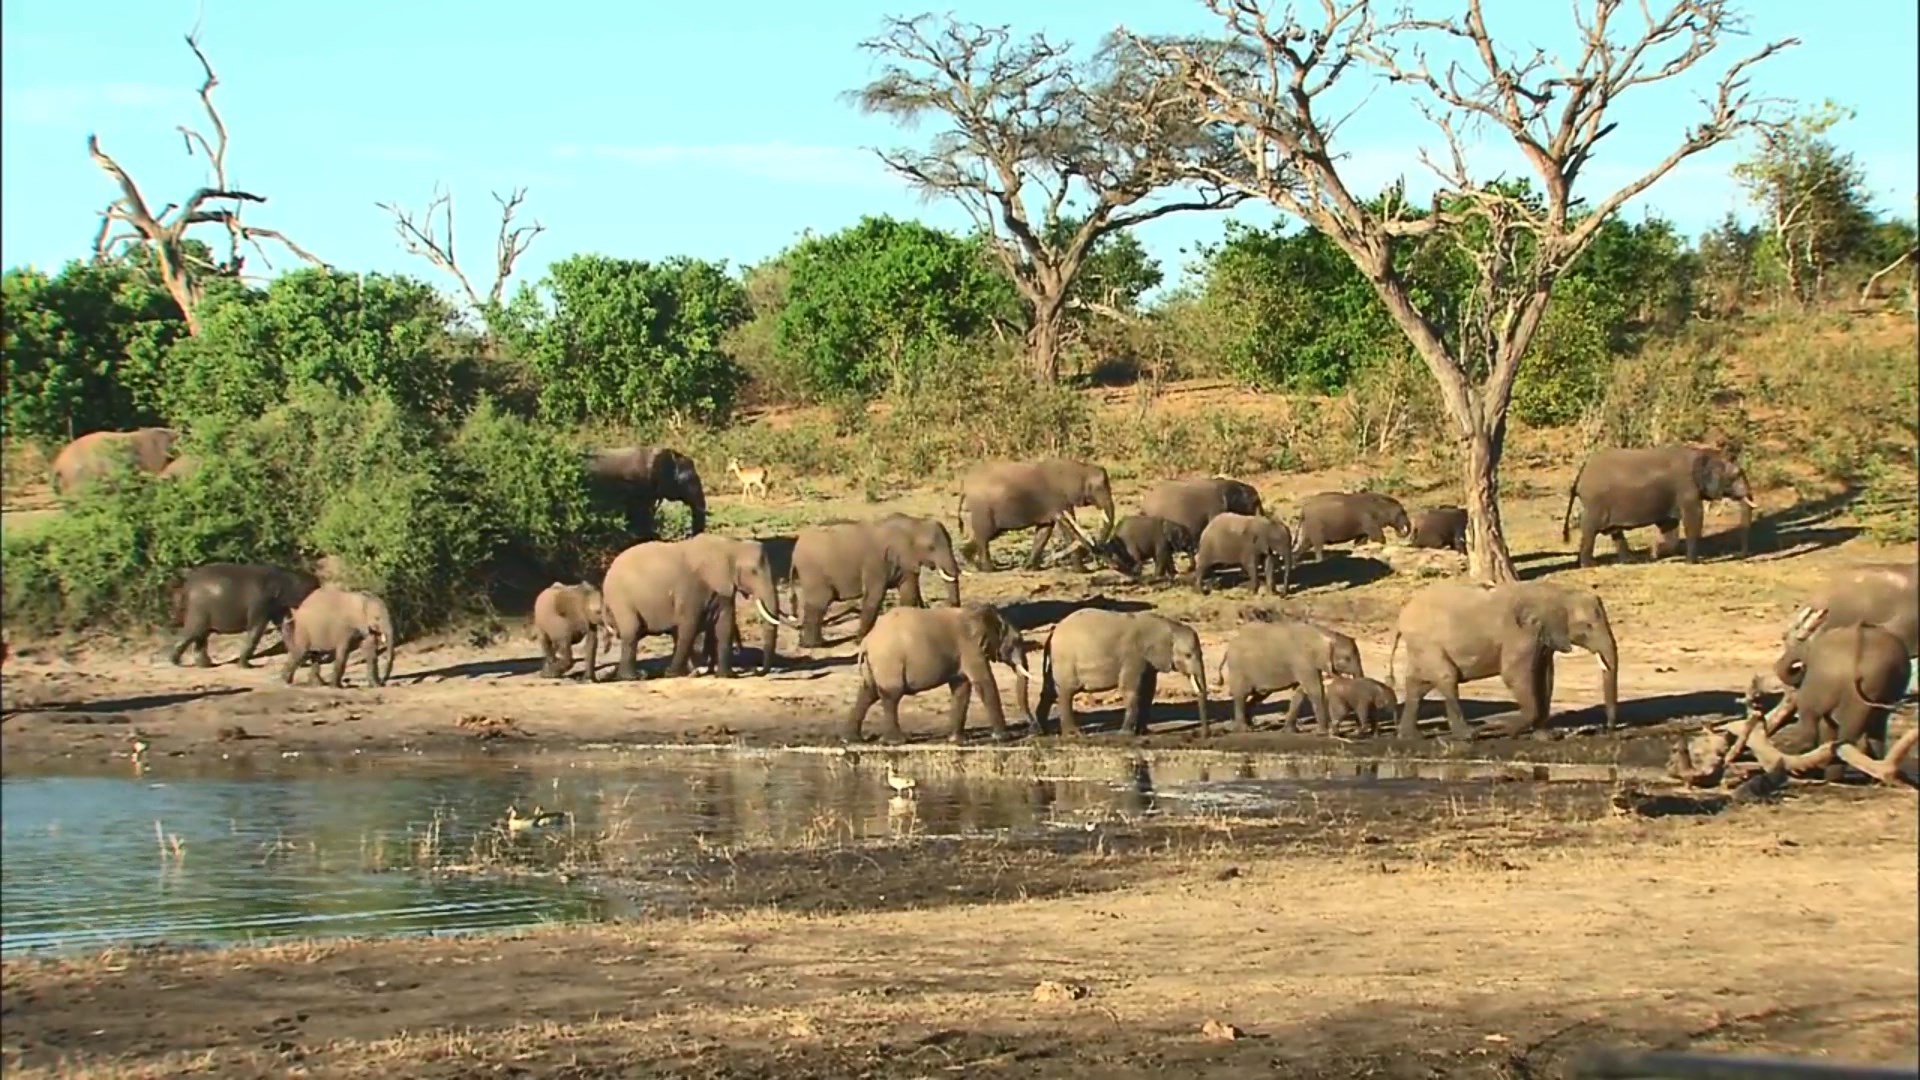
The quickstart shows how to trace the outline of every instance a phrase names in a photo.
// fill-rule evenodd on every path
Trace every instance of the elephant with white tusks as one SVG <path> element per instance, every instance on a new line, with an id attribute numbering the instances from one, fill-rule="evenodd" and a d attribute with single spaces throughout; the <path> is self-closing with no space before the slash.
<path id="1" fill-rule="evenodd" d="M 1579 647 L 1594 654 L 1603 670 L 1603 691 L 1607 730 L 1617 728 L 1618 658 L 1616 643 L 1602 600 L 1592 591 L 1541 582 L 1508 583 L 1495 586 L 1442 581 L 1415 593 L 1400 611 L 1390 652 L 1390 674 L 1402 641 L 1406 643 L 1407 665 L 1402 692 L 1399 738 L 1418 738 L 1417 707 L 1430 690 L 1440 691 L 1453 737 L 1470 740 L 1473 736 L 1459 705 L 1458 684 L 1499 675 L 1519 705 L 1520 721 L 1508 734 L 1532 733 L 1535 738 L 1546 738 L 1553 691 L 1554 655 Z"/>
<path id="2" fill-rule="evenodd" d="M 761 544 L 708 533 L 676 541 L 647 541 L 628 547 L 616 557 L 604 576 L 601 589 L 605 610 L 619 637 L 618 679 L 638 679 L 637 647 L 640 636 L 672 632 L 676 639 L 667 675 L 687 676 L 696 642 L 702 636 L 713 651 L 716 674 L 731 677 L 736 593 L 746 594 L 765 625 L 760 673 L 771 671 L 779 625 L 798 625 L 781 615 L 779 597 L 766 553 Z"/>
<path id="3" fill-rule="evenodd" d="M 309 593 L 293 611 L 291 637 L 287 643 L 287 661 L 282 672 L 282 681 L 291 684 L 300 667 L 311 660 L 313 680 L 319 679 L 319 653 L 332 652 L 333 658 L 330 686 L 342 688 L 347 664 L 354 646 L 363 644 L 370 685 L 383 687 L 391 677 L 396 645 L 393 622 L 386 601 L 371 593 L 323 585 Z M 383 671 L 379 661 L 383 643 L 386 660 Z"/>
<path id="4" fill-rule="evenodd" d="M 1194 691 L 1203 737 L 1210 736 L 1203 655 L 1198 635 L 1190 626 L 1151 612 L 1126 613 L 1083 607 L 1067 615 L 1051 630 L 1044 645 L 1040 700 L 1035 715 L 1038 729 L 1046 727 L 1056 696 L 1060 704 L 1060 734 L 1079 735 L 1072 698 L 1081 691 L 1127 690 L 1122 733 L 1140 736 L 1153 699 L 1158 673 L 1177 671 L 1188 678 Z"/>
<path id="5" fill-rule="evenodd" d="M 1562 542 L 1569 540 L 1573 502 L 1581 502 L 1578 566 L 1592 566 L 1595 538 L 1603 532 L 1612 538 L 1622 563 L 1632 553 L 1624 534 L 1630 528 L 1653 526 L 1660 530 L 1649 555 L 1656 560 L 1676 541 L 1676 531 L 1683 533 L 1687 563 L 1697 562 L 1697 544 L 1704 531 L 1704 504 L 1709 501 L 1730 499 L 1738 502 L 1741 554 L 1748 555 L 1754 504 L 1748 482 L 1740 466 L 1720 451 L 1681 444 L 1646 448 L 1608 448 L 1597 451 L 1582 465 L 1571 486 L 1563 519 Z"/>
<path id="6" fill-rule="evenodd" d="M 957 508 L 966 541 L 962 547 L 977 569 L 992 571 L 991 541 L 1005 532 L 1036 528 L 1037 532 L 1025 569 L 1038 569 L 1056 523 L 1064 523 L 1089 551 L 1099 551 L 1115 524 L 1116 512 L 1106 468 L 1058 457 L 1029 462 L 993 461 L 973 468 L 964 478 Z M 1098 539 L 1087 534 L 1072 517 L 1075 507 L 1097 506 L 1104 515 L 1103 531 Z"/>
<path id="7" fill-rule="evenodd" d="M 821 631 L 827 608 L 835 601 L 859 599 L 860 619 L 856 639 L 864 639 L 874 626 L 887 590 L 896 588 L 901 606 L 923 607 L 920 582 L 922 568 L 932 568 L 945 583 L 949 604 L 960 605 L 960 570 L 948 530 L 939 520 L 896 513 L 871 521 L 830 524 L 802 530 L 794 540 L 790 575 L 801 620 L 800 646 L 817 649 L 827 645 Z"/>
<path id="8" fill-rule="evenodd" d="M 998 687 L 990 666 L 994 661 L 1007 665 L 1016 675 L 1016 697 L 1023 717 L 1031 729 L 1034 719 L 1027 705 L 1029 673 L 1025 645 L 1018 631 L 991 605 L 976 603 L 959 607 L 934 609 L 899 606 L 880 615 L 857 653 L 859 691 L 842 733 L 847 742 L 861 741 L 864 718 L 877 701 L 881 706 L 885 726 L 881 741 L 893 743 L 905 741 L 897 716 L 901 698 L 945 685 L 951 689 L 950 738 L 954 743 L 962 742 L 970 698 L 977 691 L 986 710 L 995 742 L 1009 739 Z"/>

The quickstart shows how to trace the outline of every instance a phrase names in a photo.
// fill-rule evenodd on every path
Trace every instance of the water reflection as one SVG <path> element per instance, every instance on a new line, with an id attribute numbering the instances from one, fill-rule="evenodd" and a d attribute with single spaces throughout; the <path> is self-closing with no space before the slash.
<path id="1" fill-rule="evenodd" d="M 671 893 L 674 867 L 687 860 L 745 849 L 818 850 L 849 844 L 1094 827 L 1103 822 L 1185 815 L 1279 816 L 1337 797 L 1359 814 L 1421 794 L 1456 799 L 1462 786 L 1494 780 L 1609 779 L 1608 766 L 1517 766 L 1486 763 L 1293 759 L 1239 755 L 858 750 L 851 753 L 653 751 L 594 759 L 439 762 L 351 759 L 321 767 L 236 764 L 211 775 L 156 765 L 137 775 L 6 775 L 0 789 L 0 951 L 160 939 L 221 942 L 291 936 L 446 932 L 605 916 L 609 903 L 550 876 L 469 872 L 476 869 L 610 870 L 659 894 Z M 564 813 L 554 829 L 513 832 L 502 827 L 508 807 Z M 916 780 L 913 798 L 894 798 L 884 779 L 888 764 Z"/>

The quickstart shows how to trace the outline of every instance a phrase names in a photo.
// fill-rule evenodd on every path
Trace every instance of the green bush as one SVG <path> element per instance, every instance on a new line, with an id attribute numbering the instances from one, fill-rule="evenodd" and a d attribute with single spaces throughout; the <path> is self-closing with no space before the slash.
<path id="1" fill-rule="evenodd" d="M 1517 373 L 1511 405 L 1515 416 L 1530 426 L 1559 426 L 1579 420 L 1598 399 L 1607 384 L 1615 343 L 1616 330 L 1625 320 L 1617 302 L 1592 281 L 1571 278 L 1560 283 L 1539 329 Z"/>

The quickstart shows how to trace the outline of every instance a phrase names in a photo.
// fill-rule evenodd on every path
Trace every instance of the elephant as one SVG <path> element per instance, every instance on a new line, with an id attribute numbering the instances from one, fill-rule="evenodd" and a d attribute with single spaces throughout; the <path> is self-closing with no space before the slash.
<path id="1" fill-rule="evenodd" d="M 873 521 L 830 524 L 801 530 L 794 542 L 790 573 L 801 618 L 800 646 L 817 649 L 827 645 L 821 630 L 827 608 L 837 600 L 859 599 L 861 606 L 857 639 L 864 639 L 874 626 L 887 590 L 896 587 L 901 606 L 923 607 L 920 583 L 921 568 L 933 568 L 946 584 L 949 604 L 960 605 L 960 570 L 948 530 L 940 520 L 895 513 Z"/>
<path id="2" fill-rule="evenodd" d="M 56 494 L 76 493 L 94 480 L 109 473 L 119 462 L 130 462 L 136 470 L 159 476 L 167 467 L 180 437 L 174 429 L 162 427 L 146 427 L 127 432 L 99 431 L 83 435 L 69 442 L 54 458 L 50 466 L 50 484 Z"/>
<path id="3" fill-rule="evenodd" d="M 579 641 L 585 644 L 585 681 L 595 682 L 601 634 L 608 625 L 607 609 L 601 591 L 590 583 L 567 584 L 555 581 L 535 597 L 531 618 L 532 625 L 543 654 L 542 676 L 559 679 L 568 674 L 574 664 L 573 645 Z"/>
<path id="4" fill-rule="evenodd" d="M 675 644 L 667 675 L 687 676 L 697 638 L 707 637 L 718 676 L 731 677 L 735 628 L 735 593 L 746 593 L 765 624 L 760 673 L 771 671 L 780 625 L 798 625 L 781 615 L 779 596 L 765 550 L 759 543 L 705 533 L 676 541 L 644 541 L 624 549 L 609 566 L 601 586 L 607 616 L 617 631 L 620 649 L 616 678 L 639 678 L 636 655 L 639 637 L 653 633 L 674 632 Z"/>
<path id="5" fill-rule="evenodd" d="M 1392 723 L 1399 711 L 1398 700 L 1391 686 L 1383 682 L 1362 676 L 1358 677 L 1341 676 L 1326 680 L 1325 688 L 1327 704 L 1326 732 L 1331 734 L 1348 718 L 1354 719 L 1358 731 L 1369 738 L 1377 732 L 1376 721 L 1382 717 Z"/>
<path id="6" fill-rule="evenodd" d="M 1668 445 L 1648 448 L 1608 448 L 1597 451 L 1582 464 L 1570 488 L 1562 528 L 1562 542 L 1568 541 L 1574 500 L 1581 503 L 1578 566 L 1591 567 L 1596 536 L 1605 533 L 1612 537 L 1621 562 L 1632 553 L 1624 535 L 1627 529 L 1651 525 L 1660 530 L 1649 557 L 1658 560 L 1678 529 L 1684 534 L 1686 561 L 1697 562 L 1697 545 L 1704 528 L 1704 503 L 1729 498 L 1739 502 L 1741 555 L 1750 555 L 1750 537 L 1754 504 L 1745 474 L 1734 461 L 1720 451 L 1684 445 Z"/>
<path id="7" fill-rule="evenodd" d="M 1171 579 L 1174 573 L 1173 554 L 1178 551 L 1192 552 L 1197 538 L 1180 523 L 1148 514 L 1134 514 L 1121 519 L 1103 545 L 1101 552 L 1112 567 L 1137 581 L 1144 567 L 1151 563 L 1160 579 Z"/>
<path id="8" fill-rule="evenodd" d="M 288 645 L 288 660 L 282 672 L 282 681 L 290 684 L 301 665 L 312 658 L 314 677 L 319 675 L 318 653 L 331 652 L 333 656 L 331 686 L 340 689 L 352 649 L 363 642 L 370 684 L 383 687 L 391 677 L 397 640 L 388 606 L 378 595 L 323 584 L 307 595 L 292 614 L 292 635 Z M 383 672 L 379 660 L 384 642 L 386 659 Z"/>
<path id="9" fill-rule="evenodd" d="M 1325 545 L 1364 540 L 1384 545 L 1386 528 L 1392 528 L 1404 537 L 1411 534 L 1411 524 L 1403 505 L 1393 497 L 1371 492 L 1324 492 L 1309 497 L 1302 503 L 1297 542 L 1297 554 L 1304 557 L 1310 550 L 1316 562 L 1323 558 Z"/>
<path id="10" fill-rule="evenodd" d="M 1060 734 L 1079 735 L 1072 701 L 1077 692 L 1125 689 L 1128 693 L 1121 730 L 1128 735 L 1141 735 L 1160 672 L 1178 671 L 1189 678 L 1195 693 L 1203 737 L 1210 736 L 1203 653 L 1198 635 L 1190 626 L 1151 612 L 1122 613 L 1096 608 L 1079 608 L 1058 622 L 1044 642 L 1040 700 L 1035 715 L 1036 730 L 1045 728 L 1056 696 L 1060 706 Z"/>
<path id="11" fill-rule="evenodd" d="M 1891 633 L 1902 641 L 1909 657 L 1920 655 L 1920 565 L 1899 563 L 1877 563 L 1836 571 L 1811 593 L 1796 616 L 1808 610 L 1826 611 L 1823 624 L 1828 631 L 1839 627 L 1871 623 Z"/>
<path id="12" fill-rule="evenodd" d="M 1287 525 L 1264 515 L 1250 515 L 1228 512 L 1213 517 L 1201 534 L 1193 559 L 1193 584 L 1202 593 L 1207 592 L 1207 576 L 1217 566 L 1239 565 L 1245 573 L 1249 587 L 1258 594 L 1263 574 L 1269 592 L 1284 596 L 1288 594 L 1295 561 L 1295 551 Z M 1277 587 L 1275 581 L 1276 566 L 1280 572 Z"/>
<path id="13" fill-rule="evenodd" d="M 1467 555 L 1468 518 L 1464 509 L 1451 505 L 1429 508 L 1422 511 L 1414 518 L 1411 539 L 1412 547 L 1428 549 L 1448 549 Z"/>
<path id="14" fill-rule="evenodd" d="M 1402 687 L 1399 737 L 1418 738 L 1417 715 L 1419 703 L 1431 689 L 1440 691 L 1453 737 L 1470 740 L 1474 735 L 1460 710 L 1458 684 L 1499 674 L 1514 695 L 1521 721 L 1509 734 L 1531 731 L 1535 738 L 1547 738 L 1545 725 L 1551 711 L 1554 653 L 1570 652 L 1576 646 L 1593 653 L 1603 668 L 1603 693 L 1607 730 L 1617 726 L 1618 658 L 1616 643 L 1602 599 L 1592 591 L 1544 582 L 1525 582 L 1496 585 L 1441 581 L 1414 594 L 1400 610 L 1390 651 L 1390 673 L 1402 640 L 1407 644 L 1408 666 Z"/>
<path id="15" fill-rule="evenodd" d="M 1327 675 L 1364 676 L 1356 642 L 1349 636 L 1303 620 L 1252 621 L 1242 626 L 1228 643 L 1216 676 L 1216 685 L 1225 684 L 1232 706 L 1234 730 L 1250 731 L 1249 708 L 1280 689 L 1293 691 L 1284 722 L 1289 732 L 1298 732 L 1299 708 L 1303 698 L 1311 704 L 1321 735 L 1332 735 L 1334 722 L 1324 687 Z"/>
<path id="16" fill-rule="evenodd" d="M 188 570 L 171 593 L 171 621 L 183 628 L 183 635 L 171 651 L 171 663 L 179 665 L 188 646 L 195 648 L 198 667 L 213 666 L 206 646 L 211 633 L 246 633 L 236 665 L 249 668 L 260 638 L 270 624 L 279 628 L 283 640 L 291 649 L 291 633 L 286 620 L 308 595 L 321 586 L 318 578 L 309 573 L 266 564 L 238 563 L 209 563 Z"/>
<path id="17" fill-rule="evenodd" d="M 1182 525 L 1192 539 L 1188 547 L 1177 549 L 1191 554 L 1209 522 L 1220 514 L 1260 515 L 1265 511 L 1258 490 L 1245 482 L 1223 476 L 1163 481 L 1148 490 L 1142 501 L 1143 513 L 1169 520 Z"/>
<path id="18" fill-rule="evenodd" d="M 1824 609 L 1804 609 L 1790 627 L 1782 652 L 1772 673 L 1793 692 L 1799 728 L 1807 744 L 1816 746 L 1831 742 L 1851 746 L 1870 755 L 1886 755 L 1888 712 L 1906 696 L 1912 679 L 1907 647 L 1897 634 L 1875 624 L 1828 625 L 1829 615 Z M 1844 764 L 1836 761 L 1827 767 L 1828 779 L 1838 780 L 1844 772 Z M 1897 759 L 1886 763 L 1897 767 Z"/>
<path id="19" fill-rule="evenodd" d="M 1027 705 L 1029 674 L 1024 643 L 1019 633 L 992 605 L 976 603 L 948 608 L 894 607 L 880 616 L 858 650 L 857 659 L 860 688 L 843 730 L 844 741 L 860 742 L 864 719 L 876 701 L 880 703 L 885 726 L 881 741 L 893 743 L 905 741 L 898 722 L 898 706 L 902 697 L 945 685 L 951 689 L 950 738 L 955 744 L 962 741 L 970 697 L 976 690 L 987 712 L 993 740 L 1005 742 L 1009 737 L 991 662 L 1002 662 L 1015 672 L 1017 698 L 1024 719 L 1032 729 L 1035 721 Z"/>
<path id="20" fill-rule="evenodd" d="M 200 462 L 196 456 L 183 454 L 173 459 L 159 474 L 162 479 L 176 479 L 189 475 L 198 470 Z"/>
<path id="21" fill-rule="evenodd" d="M 683 502 L 691 514 L 690 536 L 705 532 L 707 507 L 701 480 L 692 459 L 671 448 L 626 447 L 585 452 L 584 463 L 592 488 L 619 501 L 627 517 L 629 532 L 639 540 L 656 539 L 655 516 L 660 500 Z"/>
<path id="22" fill-rule="evenodd" d="M 977 465 L 964 477 L 957 507 L 967 556 L 982 571 L 992 571 L 991 541 L 1005 532 L 1034 528 L 1038 530 L 1025 568 L 1037 570 L 1056 523 L 1064 522 L 1089 550 L 1098 550 L 1115 525 L 1115 509 L 1108 472 L 1102 467 L 1059 457 L 1026 462 L 1000 461 Z M 1096 505 L 1105 516 L 1101 539 L 1090 537 L 1071 516 L 1075 507 Z"/>

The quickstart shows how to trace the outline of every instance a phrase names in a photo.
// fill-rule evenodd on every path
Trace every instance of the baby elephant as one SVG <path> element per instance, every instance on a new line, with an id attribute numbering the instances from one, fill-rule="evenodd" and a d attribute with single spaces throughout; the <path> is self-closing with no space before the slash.
<path id="1" fill-rule="evenodd" d="M 1140 735 L 1154 696 L 1158 673 L 1176 671 L 1188 677 L 1196 695 L 1203 737 L 1211 734 L 1206 703 L 1204 661 L 1198 634 L 1189 626 L 1151 612 L 1124 613 L 1089 607 L 1077 609 L 1058 622 L 1045 642 L 1040 700 L 1036 715 L 1038 727 L 1045 727 L 1056 697 L 1060 706 L 1060 734 L 1079 735 L 1072 699 L 1078 692 L 1122 689 L 1128 693 L 1121 730 L 1124 734 Z"/>
<path id="2" fill-rule="evenodd" d="M 1268 591 L 1284 597 L 1289 591 L 1295 556 L 1290 532 L 1285 524 L 1265 516 L 1224 513 L 1214 517 L 1202 531 L 1194 557 L 1193 576 L 1195 589 L 1205 594 L 1208 574 L 1217 566 L 1239 566 L 1246 575 L 1248 585 L 1258 594 L 1263 572 Z M 1276 566 L 1279 570 L 1279 580 L 1276 586 Z"/>
<path id="3" fill-rule="evenodd" d="M 282 681 L 290 684 L 301 665 L 312 659 L 314 679 L 319 677 L 319 662 L 315 654 L 329 652 L 333 654 L 331 686 L 342 688 L 346 666 L 352 649 L 363 642 L 370 684 L 382 687 L 391 676 L 395 646 L 393 623 L 386 602 L 374 594 L 324 585 L 309 594 L 292 615 L 293 631 L 288 646 L 288 660 L 282 674 Z M 383 641 L 386 654 L 385 670 L 381 669 L 379 658 Z"/>
<path id="4" fill-rule="evenodd" d="M 294 609 L 319 586 L 319 580 L 309 573 L 266 564 L 210 563 L 188 570 L 171 596 L 173 621 L 184 630 L 171 655 L 172 664 L 179 665 L 188 646 L 194 647 L 198 667 L 212 666 L 206 643 L 211 633 L 246 633 L 236 665 L 248 668 L 263 632 L 270 624 L 279 628 L 283 639 L 288 637 L 286 621 Z"/>
<path id="5" fill-rule="evenodd" d="M 590 682 L 595 682 L 601 630 L 609 623 L 600 589 L 589 583 L 569 584 L 553 582 L 535 598 L 532 615 L 532 624 L 543 654 L 542 676 L 558 679 L 567 675 L 574 663 L 573 644 L 585 641 L 585 679 Z"/>
<path id="6" fill-rule="evenodd" d="M 1276 691 L 1293 690 L 1285 720 L 1287 731 L 1298 732 L 1299 707 L 1304 697 L 1311 705 L 1321 734 L 1333 733 L 1333 717 L 1326 687 L 1326 677 L 1332 673 L 1357 679 L 1364 676 L 1357 647 L 1352 637 L 1302 620 L 1254 621 L 1243 626 L 1227 645 L 1217 678 L 1225 684 L 1232 704 L 1234 729 L 1250 730 L 1249 709 Z"/>
<path id="7" fill-rule="evenodd" d="M 1404 537 L 1410 534 L 1411 526 L 1403 505 L 1393 497 L 1371 492 L 1325 492 L 1310 497 L 1302 504 L 1299 531 L 1299 553 L 1304 557 L 1310 550 L 1315 561 L 1323 559 L 1325 545 L 1363 540 L 1384 545 L 1386 529 L 1392 528 Z"/>
<path id="8" fill-rule="evenodd" d="M 906 741 L 898 722 L 898 705 L 904 696 L 944 686 L 951 688 L 951 740 L 962 742 L 970 695 L 977 690 L 986 709 L 993 738 L 1005 742 L 1009 737 L 991 662 L 1004 663 L 1015 672 L 1017 700 L 1030 729 L 1034 721 L 1027 704 L 1029 673 L 1025 658 L 1025 645 L 1017 632 L 992 605 L 973 603 L 956 608 L 894 607 L 880 614 L 856 653 L 860 688 L 842 735 L 847 742 L 861 741 L 864 718 L 877 700 L 881 705 L 885 726 L 881 741 L 893 743 Z"/>
<path id="9" fill-rule="evenodd" d="M 1173 556 L 1176 552 L 1193 553 L 1197 539 L 1184 525 L 1168 519 L 1146 514 L 1130 515 L 1119 522 L 1103 549 L 1110 565 L 1138 581 L 1143 568 L 1151 562 L 1158 577 L 1164 580 L 1172 578 L 1174 573 Z"/>
<path id="10" fill-rule="evenodd" d="M 1790 629 L 1773 673 L 1793 690 L 1803 741 L 1813 746 L 1834 742 L 1893 760 L 1882 762 L 1897 768 L 1898 760 L 1886 752 L 1888 713 L 1908 693 L 1911 672 L 1904 642 L 1889 631 L 1871 624 L 1823 628 L 1826 610 L 1814 609 L 1800 611 Z M 1828 779 L 1838 779 L 1845 769 L 1838 761 L 1828 768 Z"/>
<path id="11" fill-rule="evenodd" d="M 1463 554 L 1467 553 L 1468 518 L 1464 510 L 1453 505 L 1426 509 L 1415 518 L 1410 542 L 1414 548 L 1450 549 Z"/>
<path id="12" fill-rule="evenodd" d="M 1392 687 L 1371 678 L 1340 676 L 1325 681 L 1325 694 L 1327 703 L 1326 732 L 1332 734 L 1346 719 L 1353 719 L 1360 734 L 1371 738 L 1377 731 L 1377 720 L 1383 716 L 1390 723 L 1398 716 L 1398 701 Z"/>

